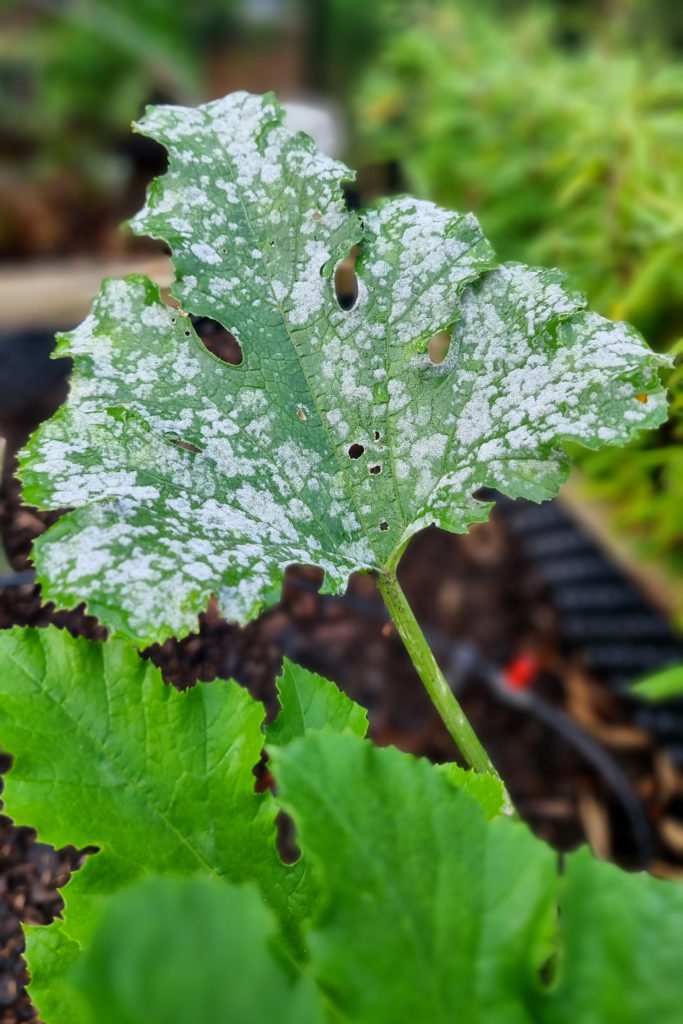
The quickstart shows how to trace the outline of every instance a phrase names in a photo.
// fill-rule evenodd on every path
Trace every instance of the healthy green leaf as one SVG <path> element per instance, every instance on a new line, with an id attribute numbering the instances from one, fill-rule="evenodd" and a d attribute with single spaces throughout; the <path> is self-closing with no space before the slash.
<path id="1" fill-rule="evenodd" d="M 83 951 L 79 942 L 69 938 L 67 927 L 62 920 L 56 920 L 48 927 L 23 926 L 26 933 L 26 957 L 31 978 L 28 993 L 41 1012 L 41 1019 L 48 1024 L 93 1024 L 87 1000 L 83 993 L 74 988 L 71 977 L 78 964 Z M 97 921 L 99 912 L 107 908 L 107 899 L 94 903 L 89 934 Z"/>
<path id="2" fill-rule="evenodd" d="M 308 973 L 290 977 L 272 954 L 271 946 L 276 933 L 276 921 L 256 891 L 206 879 L 186 880 L 163 878 L 144 882 L 113 897 L 76 974 L 77 987 L 86 993 L 92 1009 L 91 1024 L 188 1024 L 202 1022 L 253 1024 L 323 1024 L 322 1001 Z"/>
<path id="3" fill-rule="evenodd" d="M 304 865 L 284 866 L 276 852 L 274 821 L 277 808 L 270 794 L 255 794 L 253 769 L 259 760 L 263 744 L 263 707 L 235 682 L 217 682 L 180 693 L 163 684 L 158 669 L 120 641 L 94 644 L 52 627 L 39 630 L 16 629 L 0 633 L 0 743 L 16 757 L 7 779 L 5 798 L 10 815 L 35 827 L 43 842 L 101 847 L 68 885 L 66 919 L 49 929 L 33 928 L 27 949 L 33 977 L 31 994 L 51 1024 L 66 1020 L 60 990 L 63 974 L 87 940 L 100 906 L 111 894 L 150 873 L 197 874 L 237 882 L 254 879 L 283 924 L 293 950 L 298 950 L 300 920 L 309 913 L 312 893 Z"/>
<path id="4" fill-rule="evenodd" d="M 96 645 L 51 628 L 0 633 L 0 737 L 16 759 L 7 779 L 8 812 L 37 826 L 43 840 L 101 846 L 66 888 L 66 920 L 29 931 L 30 990 L 48 1024 L 136 1024 L 144 1020 L 237 1019 L 318 1021 L 318 1002 L 310 978 L 328 995 L 331 1019 L 383 1024 L 466 1020 L 472 1024 L 644 1024 L 678 1024 L 683 993 L 678 950 L 683 920 L 683 887 L 621 872 L 584 852 L 569 856 L 559 877 L 554 853 L 521 824 L 497 815 L 493 789 L 472 790 L 468 773 L 432 765 L 392 749 L 378 750 L 360 736 L 364 716 L 323 679 L 287 664 L 280 689 L 285 727 L 273 733 L 287 746 L 269 746 L 280 797 L 254 795 L 251 768 L 261 751 L 262 708 L 233 683 L 206 684 L 181 694 L 163 686 L 156 669 L 118 641 Z M 273 846 L 273 816 L 279 802 L 294 815 L 304 858 L 292 869 L 280 863 Z M 269 910 L 227 882 L 256 881 Z M 304 967 L 287 956 L 279 938 L 282 928 L 290 936 L 289 952 L 311 951 Z M 550 986 L 540 980 L 544 964 L 556 974 Z M 324 731 L 322 707 L 340 733 Z M 128 891 L 154 873 L 163 877 L 132 892 Z"/>
<path id="5" fill-rule="evenodd" d="M 486 517 L 489 507 L 471 496 L 482 484 L 538 500 L 554 493 L 567 475 L 561 442 L 571 438 L 591 447 L 623 441 L 664 419 L 665 404 L 656 369 L 667 360 L 652 354 L 632 328 L 579 312 L 582 300 L 563 291 L 560 274 L 511 264 L 492 270 L 494 257 L 475 220 L 411 198 L 390 199 L 359 218 L 345 209 L 338 184 L 352 172 L 316 151 L 310 139 L 285 131 L 275 100 L 239 93 L 196 109 L 153 107 L 140 128 L 168 147 L 169 172 L 155 182 L 133 228 L 168 240 L 178 275 L 174 293 L 186 311 L 213 317 L 231 331 L 242 345 L 244 360 L 239 367 L 223 364 L 204 349 L 184 312 L 165 305 L 145 278 L 106 282 L 87 321 L 59 341 L 58 354 L 74 358 L 70 399 L 30 442 L 21 459 L 26 500 L 38 505 L 75 508 L 36 543 L 35 562 L 47 598 L 66 606 L 82 601 L 112 630 L 143 643 L 190 631 L 212 592 L 226 617 L 245 620 L 276 598 L 287 563 L 312 562 L 325 569 L 327 591 L 343 589 L 351 571 L 395 564 L 410 536 L 431 522 L 457 532 Z M 341 310 L 334 293 L 333 270 L 355 243 L 361 244 L 357 261 L 358 299 L 351 310 Z M 432 334 L 455 327 L 445 360 L 436 366 L 426 351 Z"/>
<path id="6" fill-rule="evenodd" d="M 557 874 L 555 853 L 520 823 L 501 816 L 487 822 L 484 812 L 465 790 L 454 792 L 444 771 L 392 749 L 379 750 L 351 735 L 310 734 L 284 748 L 270 751 L 281 799 L 296 821 L 300 845 L 320 873 L 322 897 L 309 939 L 312 969 L 319 983 L 355 1024 L 403 1024 L 466 1021 L 470 1024 L 636 1024 L 679 1024 L 683 993 L 680 963 L 680 936 L 683 925 L 683 886 L 640 875 L 631 875 L 596 860 L 587 849 L 566 857 L 563 876 Z M 542 967 L 556 975 L 548 985 L 542 981 Z"/>
<path id="7" fill-rule="evenodd" d="M 278 717 L 266 728 L 266 737 L 269 744 L 283 746 L 311 731 L 325 729 L 340 732 L 349 731 L 361 738 L 365 737 L 368 727 L 367 712 L 338 689 L 335 684 L 314 673 L 306 672 L 285 658 L 281 675 L 276 682 L 281 706 Z"/>
<path id="8" fill-rule="evenodd" d="M 536 971 L 549 953 L 548 938 L 554 918 L 557 883 L 554 853 L 520 825 L 498 817 L 491 823 L 472 796 L 457 790 L 431 765 L 390 748 L 380 750 L 350 735 L 312 734 L 285 747 L 270 750 L 281 801 L 296 821 L 298 840 L 320 874 L 323 908 L 308 939 L 312 967 L 319 982 L 354 1024 L 401 1024 L 413 1021 L 528 1024 L 524 996 L 536 983 Z"/>
<path id="9" fill-rule="evenodd" d="M 634 696 L 654 702 L 683 696 L 683 666 L 677 665 L 650 676 L 632 685 L 629 690 Z"/>
<path id="10" fill-rule="evenodd" d="M 539 1019 L 544 1024 L 640 1024 L 651 1021 L 663 1024 L 679 1024 L 683 1002 L 683 983 L 681 977 L 681 935 L 683 931 L 683 886 L 644 875 L 629 875 L 613 865 L 596 861 L 585 848 L 568 858 L 560 904 L 559 927 L 559 976 L 556 984 L 544 998 L 538 1001 Z"/>
<path id="11" fill-rule="evenodd" d="M 506 805 L 506 793 L 501 780 L 489 773 L 480 773 L 470 769 L 468 770 L 453 762 L 449 762 L 435 766 L 453 786 L 464 790 L 480 804 L 488 818 L 491 819 L 502 813 Z"/>

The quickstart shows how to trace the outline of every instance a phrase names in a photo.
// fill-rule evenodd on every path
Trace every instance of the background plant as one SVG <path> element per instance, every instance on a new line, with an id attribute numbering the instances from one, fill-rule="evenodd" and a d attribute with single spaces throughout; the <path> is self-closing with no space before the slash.
<path id="1" fill-rule="evenodd" d="M 158 148 L 130 137 L 129 126 L 149 102 L 199 103 L 236 86 L 252 65 L 267 64 L 265 85 L 286 89 L 288 98 L 329 97 L 345 108 L 351 80 L 372 58 L 384 37 L 393 29 L 395 1 L 342 3 L 338 0 L 277 0 L 270 4 L 253 4 L 237 0 L 201 0 L 189 5 L 181 0 L 7 0 L 0 14 L 0 82 L 6 95 L 0 128 L 5 151 L 0 184 L 0 247 L 5 255 L 49 255 L 86 249 L 99 254 L 124 243 L 113 231 L 137 207 L 147 177 L 161 166 Z M 284 83 L 268 78 L 271 72 L 284 77 Z"/>

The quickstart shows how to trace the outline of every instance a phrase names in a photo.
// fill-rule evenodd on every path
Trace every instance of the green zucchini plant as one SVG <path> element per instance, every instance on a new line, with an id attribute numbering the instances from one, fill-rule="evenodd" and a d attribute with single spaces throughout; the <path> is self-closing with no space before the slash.
<path id="1" fill-rule="evenodd" d="M 683 997 L 677 938 L 683 923 L 683 889 L 645 875 L 628 875 L 581 850 L 562 860 L 517 819 L 501 781 L 444 679 L 400 588 L 396 567 L 411 536 L 430 523 L 460 533 L 490 511 L 475 495 L 483 486 L 539 501 L 555 494 L 568 472 L 563 442 L 623 443 L 667 414 L 657 370 L 668 362 L 648 349 L 634 328 L 583 311 L 581 297 L 564 289 L 562 273 L 497 261 L 476 220 L 409 197 L 393 198 L 359 215 L 346 210 L 340 185 L 352 172 L 284 129 L 276 100 L 239 93 L 198 108 L 152 107 L 139 127 L 169 150 L 168 172 L 154 182 L 132 229 L 167 241 L 177 273 L 171 306 L 144 277 L 105 281 L 88 319 L 58 340 L 57 352 L 74 360 L 69 400 L 31 438 L 20 459 L 26 502 L 71 509 L 35 543 L 34 560 L 45 597 L 63 608 L 85 601 L 112 636 L 98 645 L 54 629 L 8 631 L 0 636 L 0 741 L 15 760 L 6 782 L 7 810 L 49 842 L 99 848 L 65 888 L 65 916 L 49 927 L 27 929 L 32 994 L 47 1024 L 225 1021 L 482 1022 L 677 1021 Z M 374 571 L 389 611 L 424 684 L 471 769 L 434 765 L 366 740 L 366 713 L 325 680 L 286 662 L 279 682 L 280 714 L 265 726 L 263 708 L 234 682 L 219 681 L 176 693 L 134 648 L 190 632 L 212 594 L 226 617 L 244 622 L 277 599 L 285 567 L 297 561 L 323 567 L 325 592 L 341 592 L 353 571 Z M 239 341 L 243 362 L 230 366 L 206 351 L 188 313 L 217 319 Z M 344 309 L 335 295 L 335 269 L 356 245 L 357 300 Z M 275 817 L 283 809 L 293 818 L 301 856 L 287 864 L 277 850 Z M 253 771 L 266 745 L 275 792 L 255 793 Z M 432 361 L 429 341 L 446 330 L 451 341 L 441 362 Z"/>

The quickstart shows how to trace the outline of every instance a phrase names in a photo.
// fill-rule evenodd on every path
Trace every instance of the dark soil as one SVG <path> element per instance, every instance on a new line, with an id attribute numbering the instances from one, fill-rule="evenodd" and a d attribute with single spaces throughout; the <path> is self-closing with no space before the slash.
<path id="1" fill-rule="evenodd" d="M 401 578 L 406 594 L 465 710 L 506 781 L 515 804 L 535 832 L 560 849 L 570 849 L 588 839 L 598 853 L 633 869 L 641 858 L 622 802 L 605 776 L 538 714 L 537 701 L 570 714 L 577 728 L 597 739 L 627 777 L 632 801 L 643 805 L 652 834 L 651 871 L 671 877 L 683 876 L 683 777 L 658 739 L 634 724 L 633 704 L 612 694 L 585 670 L 582 652 L 563 643 L 559 621 L 547 590 L 503 517 L 494 512 L 490 522 L 475 527 L 464 537 L 429 529 L 413 540 L 402 562 Z M 145 653 L 159 666 L 166 681 L 180 688 L 218 677 L 237 679 L 274 714 L 277 707 L 274 682 L 284 655 L 336 681 L 348 694 L 369 709 L 372 739 L 439 761 L 457 757 L 457 751 L 432 707 L 386 614 L 372 576 L 355 575 L 344 598 L 319 596 L 320 572 L 307 566 L 289 569 L 280 603 L 244 629 L 224 621 L 212 602 L 193 636 L 151 648 Z M 31 1009 L 26 995 L 20 922 L 47 923 L 63 908 L 58 889 L 81 862 L 77 850 L 56 851 L 36 841 L 29 822 L 13 823 L 0 817 L 0 1024 L 30 1019 Z M 12 456 L 8 453 L 0 496 L 0 535 L 14 571 L 30 570 L 30 544 L 58 515 L 21 507 Z M 0 592 L 0 628 L 54 624 L 95 640 L 104 637 L 104 629 L 81 609 L 62 611 L 41 604 L 39 589 L 30 582 Z M 13 450 L 64 395 L 60 374 L 53 375 L 41 393 L 23 404 L 15 402 L 0 430 Z M 531 664 L 534 683 L 521 704 L 512 690 L 490 686 L 485 677 Z"/>

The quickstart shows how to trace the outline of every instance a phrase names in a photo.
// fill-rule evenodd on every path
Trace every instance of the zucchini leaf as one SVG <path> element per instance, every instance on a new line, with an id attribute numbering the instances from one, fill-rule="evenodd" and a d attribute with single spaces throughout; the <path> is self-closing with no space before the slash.
<path id="1" fill-rule="evenodd" d="M 26 502 L 73 509 L 35 543 L 35 562 L 46 599 L 67 607 L 84 601 L 111 631 L 143 644 L 190 632 L 212 593 L 226 617 L 244 622 L 277 598 L 286 565 L 304 561 L 324 568 L 326 592 L 342 591 L 351 571 L 394 565 L 411 536 L 430 522 L 459 533 L 488 515 L 489 506 L 472 496 L 484 485 L 540 501 L 555 493 L 568 472 L 562 442 L 570 439 L 591 447 L 622 442 L 665 418 L 665 401 L 656 370 L 668 360 L 651 352 L 633 328 L 581 312 L 582 299 L 563 290 L 561 273 L 510 264 L 499 266 L 475 219 L 408 197 L 390 199 L 358 216 L 345 208 L 340 185 L 352 172 L 317 151 L 308 137 L 286 131 L 275 99 L 238 93 L 198 108 L 152 107 L 139 129 L 168 148 L 169 172 L 154 182 L 133 229 L 168 241 L 178 277 L 172 291 L 182 308 L 165 305 L 154 285 L 142 277 L 106 281 L 89 317 L 75 331 L 60 336 L 56 354 L 75 361 L 67 403 L 31 439 L 20 460 Z M 228 365 L 206 351 L 186 314 L 212 317 L 233 334 L 242 348 L 242 364 Z M 351 310 L 340 307 L 334 288 L 334 270 L 355 244 L 358 296 Z M 453 335 L 443 362 L 430 360 L 428 340 L 444 329 Z"/>
<path id="2" fill-rule="evenodd" d="M 79 1019 L 64 1014 L 68 1007 L 61 990 L 65 974 L 91 936 L 93 922 L 112 894 L 151 874 L 195 875 L 238 883 L 254 881 L 277 916 L 292 955 L 301 954 L 301 922 L 310 912 L 314 894 L 304 862 L 285 866 L 276 851 L 274 818 L 279 810 L 270 793 L 256 794 L 253 770 L 262 753 L 264 708 L 236 683 L 219 681 L 179 692 L 165 685 L 157 668 L 119 640 L 96 644 L 53 627 L 33 630 L 18 628 L 0 633 L 0 745 L 15 758 L 4 789 L 7 811 L 15 820 L 35 826 L 41 840 L 55 845 L 98 846 L 66 888 L 66 917 L 49 928 L 29 928 L 27 954 L 32 974 L 31 995 L 50 1024 Z M 311 675 L 311 687 L 329 684 Z M 288 675 L 308 673 L 290 665 Z"/>

